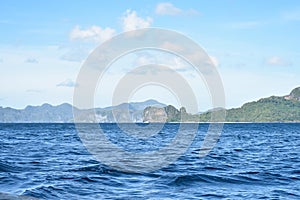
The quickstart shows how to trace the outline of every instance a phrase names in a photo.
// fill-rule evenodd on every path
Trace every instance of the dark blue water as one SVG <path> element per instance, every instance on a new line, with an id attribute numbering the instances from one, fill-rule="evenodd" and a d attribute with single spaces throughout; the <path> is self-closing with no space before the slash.
<path id="1" fill-rule="evenodd" d="M 86 150 L 79 137 L 73 124 L 0 124 L 0 192 L 18 195 L 24 195 L 44 199 L 196 199 L 282 199 L 300 199 L 300 124 L 269 123 L 271 124 L 225 124 L 222 134 L 215 148 L 206 157 L 199 159 L 198 154 L 202 140 L 208 128 L 208 124 L 200 124 L 197 136 L 187 152 L 174 163 L 165 168 L 148 173 L 134 173 L 122 172 L 100 163 Z M 135 151 L 136 149 L 155 150 L 165 142 L 170 141 L 176 131 L 178 124 L 166 124 L 161 132 L 152 140 L 143 142 L 131 141 L 126 144 L 126 135 L 122 135 L 116 124 L 104 124 L 103 126 L 112 141 L 129 150 Z"/>

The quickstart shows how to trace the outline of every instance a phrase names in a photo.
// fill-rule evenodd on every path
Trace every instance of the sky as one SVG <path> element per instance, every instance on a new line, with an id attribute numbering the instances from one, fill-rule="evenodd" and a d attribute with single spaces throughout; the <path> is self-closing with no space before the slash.
<path id="1" fill-rule="evenodd" d="M 0 13 L 0 106 L 4 107 L 23 108 L 27 105 L 39 105 L 46 103 L 56 105 L 66 102 L 72 104 L 73 93 L 76 86 L 76 79 L 85 60 L 94 49 L 108 39 L 123 32 L 141 28 L 153 27 L 172 30 L 179 32 L 194 40 L 206 51 L 217 68 L 222 80 L 226 97 L 226 108 L 239 107 L 244 103 L 273 95 L 281 96 L 287 94 L 294 88 L 300 85 L 299 77 L 300 73 L 300 2 L 296 0 L 278 1 L 263 1 L 259 0 L 245 1 L 241 0 L 201 1 L 99 1 L 69 1 L 65 0 L 44 2 L 36 0 L 20 1 L 12 0 L 1 2 Z M 115 67 L 106 77 L 107 82 L 116 83 L 124 73 L 122 66 L 142 63 L 145 60 L 161 56 L 152 52 L 139 52 L 115 63 Z M 168 104 L 177 104 L 176 99 L 171 92 L 157 86 L 149 86 L 133 94 L 131 101 L 138 101 L 153 98 Z M 199 112 L 211 108 L 210 98 L 204 83 L 191 77 L 185 70 L 183 76 L 187 78 L 193 88 L 203 88 L 196 95 L 199 100 Z M 95 94 L 95 106 L 101 107 L 110 106 L 114 84 L 109 84 Z M 175 58 L 170 62 L 163 56 L 162 60 L 166 61 L 170 65 L 180 65 L 181 61 Z"/>

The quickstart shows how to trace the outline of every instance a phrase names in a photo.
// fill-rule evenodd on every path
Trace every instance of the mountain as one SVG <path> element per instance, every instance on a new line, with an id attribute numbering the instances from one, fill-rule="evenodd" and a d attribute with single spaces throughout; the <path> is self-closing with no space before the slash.
<path id="1" fill-rule="evenodd" d="M 0 107 L 0 123 L 60 123 L 73 122 L 73 109 L 76 113 L 78 122 L 86 123 L 125 122 L 123 123 L 136 122 L 205 122 L 209 122 L 211 117 L 212 112 L 218 111 L 220 108 L 213 109 L 203 113 L 194 114 L 194 115 L 187 113 L 184 107 L 177 109 L 171 105 L 167 106 L 153 99 L 142 102 L 123 103 L 116 106 L 112 106 L 104 108 L 87 109 L 83 110 L 75 108 L 69 104 L 62 104 L 57 106 L 53 106 L 49 104 L 44 104 L 40 106 L 28 106 L 24 109 L 4 108 Z M 247 103 L 239 108 L 226 109 L 226 122 L 300 122 L 300 87 L 291 90 L 290 94 L 282 97 L 274 96 Z"/>
<path id="2" fill-rule="evenodd" d="M 244 104 L 242 107 L 238 108 L 226 109 L 226 115 L 225 122 L 300 122 L 300 87 L 293 89 L 290 94 L 282 97 L 273 96 Z M 151 122 L 194 122 L 210 122 L 212 112 L 218 111 L 223 108 L 217 108 L 209 110 L 206 112 L 193 115 L 186 112 L 185 108 L 183 106 L 179 111 L 174 107 L 170 105 L 162 108 L 151 107 L 147 107 L 144 111 L 143 117 L 144 121 Z"/>
<path id="3" fill-rule="evenodd" d="M 121 110 L 128 109 L 132 111 L 137 110 L 144 110 L 146 107 L 151 106 L 157 107 L 162 108 L 160 107 L 165 107 L 166 105 L 155 100 L 151 99 L 141 102 L 138 102 L 122 103 L 116 106 L 112 106 L 104 108 L 99 108 L 96 110 L 101 111 L 117 110 Z"/>
<path id="4" fill-rule="evenodd" d="M 19 109 L 7 108 L 0 108 L 0 121 L 1 123 L 22 122 L 26 123 L 27 122 L 40 122 L 38 123 L 47 122 L 72 122 L 73 115 L 72 112 L 73 107 L 69 104 L 64 103 L 64 104 L 59 105 L 57 106 L 53 106 L 49 104 L 44 104 L 41 106 L 28 106 L 24 109 L 18 110 Z"/>
<path id="5" fill-rule="evenodd" d="M 263 98 L 257 101 L 250 102 L 245 104 L 239 108 L 234 108 L 226 110 L 226 122 L 300 122 L 300 87 L 293 89 L 289 95 L 281 97 L 276 96 L 272 96 L 267 98 Z M 211 111 L 209 111 L 204 113 L 199 116 L 199 120 L 205 122 L 210 121 Z"/>
<path id="6" fill-rule="evenodd" d="M 145 108 L 151 106 L 159 107 L 160 108 L 166 106 L 166 105 L 155 100 L 146 100 L 148 101 L 141 102 L 137 102 L 123 103 L 116 106 L 113 106 L 100 109 L 95 109 L 96 111 L 96 121 L 99 122 L 120 122 L 124 123 L 133 122 L 142 122 L 143 120 L 143 113 Z M 93 113 L 92 112 L 89 116 L 93 117 Z M 81 119 L 84 120 L 84 118 Z"/>
<path id="7" fill-rule="evenodd" d="M 146 108 L 145 109 L 143 113 L 143 121 L 146 122 L 181 122 L 179 121 L 186 122 L 191 122 L 199 121 L 199 115 L 194 115 L 187 113 L 185 108 L 183 107 L 182 106 L 179 110 L 174 107 L 175 106 L 169 105 L 168 106 L 157 108 L 159 107 L 150 106 Z"/>
<path id="8" fill-rule="evenodd" d="M 57 106 L 53 106 L 49 104 L 44 104 L 40 106 L 28 106 L 24 109 L 4 108 L 0 107 L 0 123 L 64 123 L 73 122 L 73 106 L 69 104 L 65 103 Z M 74 107 L 74 110 L 79 117 L 79 122 L 117 122 L 142 122 L 143 118 L 143 111 L 146 107 L 151 106 L 164 107 L 166 105 L 154 100 L 146 100 L 148 101 L 141 102 L 125 103 L 115 106 L 108 107 L 104 108 L 95 108 L 96 118 L 95 117 L 93 109 L 89 109 L 81 110 Z M 128 108 L 129 112 L 126 112 Z"/>
<path id="9" fill-rule="evenodd" d="M 300 87 L 293 89 L 289 95 L 284 98 L 288 99 L 296 100 L 300 101 Z"/>
<path id="10" fill-rule="evenodd" d="M 155 100 L 151 99 L 149 100 L 147 100 L 143 102 L 134 102 L 130 103 L 133 109 L 134 108 L 136 110 L 144 110 L 146 107 L 151 106 L 161 108 L 166 106 L 166 105 Z"/>

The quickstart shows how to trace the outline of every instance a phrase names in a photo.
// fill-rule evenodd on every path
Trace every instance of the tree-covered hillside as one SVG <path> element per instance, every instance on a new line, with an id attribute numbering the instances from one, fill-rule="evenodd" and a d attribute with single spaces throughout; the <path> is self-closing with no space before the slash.
<path id="1" fill-rule="evenodd" d="M 277 97 L 273 96 L 268 98 L 264 98 L 257 101 L 244 104 L 241 108 L 235 108 L 227 110 L 226 115 L 226 120 L 224 121 L 231 122 L 300 122 L 300 101 L 294 100 L 285 99 L 284 97 Z M 207 112 L 200 115 L 200 121 L 209 121 L 212 112 Z"/>
<path id="2" fill-rule="evenodd" d="M 297 100 L 300 100 L 300 87 L 293 89 L 291 93 L 290 92 L 290 97 Z"/>

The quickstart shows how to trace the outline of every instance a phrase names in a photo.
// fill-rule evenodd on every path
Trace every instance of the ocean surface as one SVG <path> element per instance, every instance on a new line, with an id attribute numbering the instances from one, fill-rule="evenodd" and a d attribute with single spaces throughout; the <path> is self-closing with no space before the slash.
<path id="1" fill-rule="evenodd" d="M 16 198 L 25 199 L 32 197 L 39 199 L 177 199 L 300 199 L 300 124 L 294 123 L 264 123 L 260 124 L 250 123 L 225 124 L 219 141 L 210 153 L 205 157 L 199 158 L 199 148 L 208 128 L 208 124 L 199 124 L 197 135 L 186 152 L 170 165 L 152 172 L 138 173 L 120 171 L 97 161 L 85 147 L 79 137 L 74 124 L 0 124 L 0 199 L 4 199 L 10 195 L 12 200 Z M 166 124 L 159 133 L 146 139 L 132 139 L 132 136 L 123 133 L 116 124 L 101 124 L 102 128 L 111 142 L 123 148 L 127 151 L 154 151 L 163 146 L 175 136 L 179 124 Z M 112 151 L 111 157 L 115 156 Z"/>

